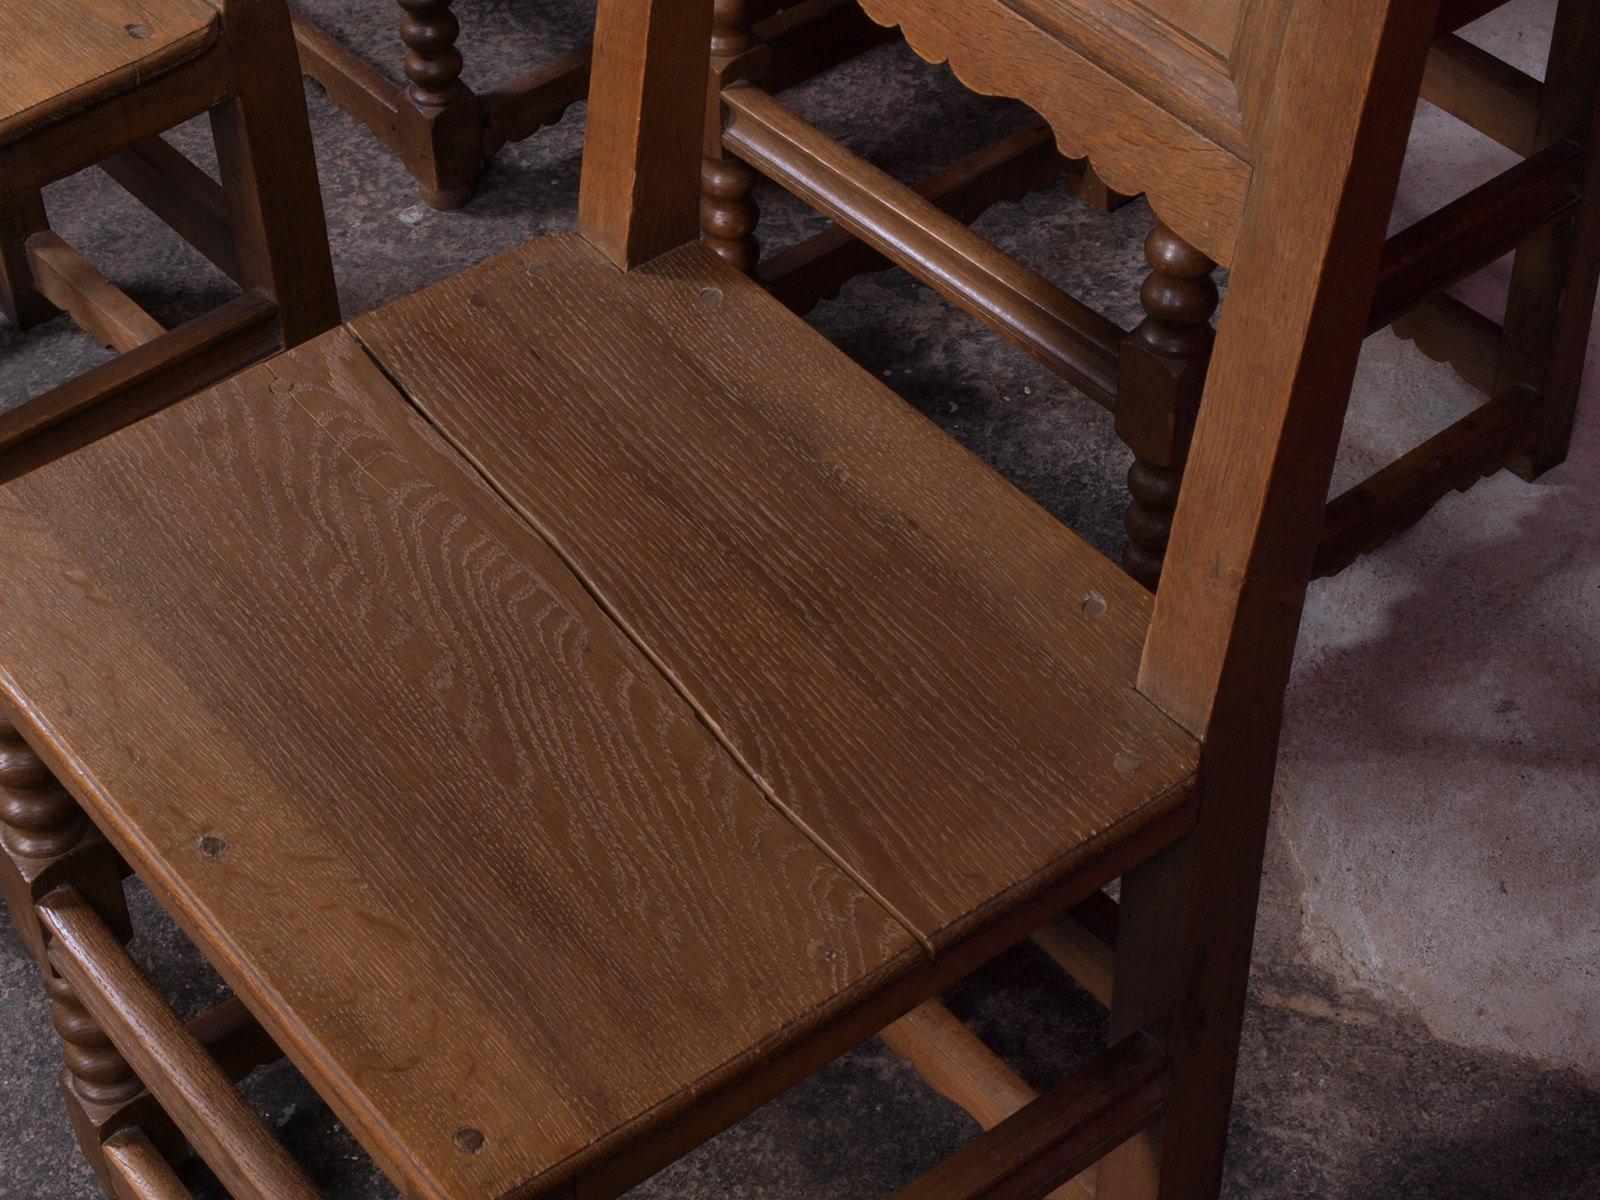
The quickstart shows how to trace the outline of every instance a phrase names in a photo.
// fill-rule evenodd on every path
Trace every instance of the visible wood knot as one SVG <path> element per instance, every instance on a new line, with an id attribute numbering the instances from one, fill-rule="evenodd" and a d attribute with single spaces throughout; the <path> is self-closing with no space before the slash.
<path id="1" fill-rule="evenodd" d="M 454 1143 L 458 1150 L 466 1154 L 477 1154 L 483 1149 L 486 1143 L 486 1138 L 482 1131 L 472 1127 L 463 1127 L 455 1131 L 453 1138 Z"/>
<path id="2" fill-rule="evenodd" d="M 229 844 L 225 838 L 216 834 L 207 834 L 201 836 L 197 841 L 197 847 L 201 855 L 207 859 L 216 860 L 225 857 L 229 850 Z"/>
<path id="3" fill-rule="evenodd" d="M 1081 609 L 1085 615 L 1094 618 L 1104 616 L 1107 611 L 1107 603 L 1103 596 L 1095 592 L 1089 592 L 1082 597 Z"/>

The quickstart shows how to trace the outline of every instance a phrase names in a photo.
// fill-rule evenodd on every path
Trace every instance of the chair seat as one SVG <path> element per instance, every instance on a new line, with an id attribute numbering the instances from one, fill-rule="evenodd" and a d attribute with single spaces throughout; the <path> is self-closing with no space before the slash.
<path id="1" fill-rule="evenodd" d="M 6 83 L 0 90 L 0 144 L 60 117 L 93 100 L 122 91 L 195 57 L 215 39 L 219 20 L 217 8 L 203 0 L 35 0 L 31 3 L 9 3 L 0 8 L 0 43 L 6 47 Z"/>
<path id="2" fill-rule="evenodd" d="M 691 245 L 624 276 L 575 236 L 541 240 L 362 319 L 0 487 L 0 685 L 30 738 L 284 1049 L 408 1195 L 480 1199 L 548 1194 L 585 1175 L 589 1195 L 618 1189 L 673 1145 L 702 1139 L 803 1070 L 798 1048 L 824 1028 L 851 1043 L 940 985 L 939 965 L 1054 896 L 1070 901 L 1187 827 L 1198 747 L 1132 687 L 1151 600 L 1120 572 L 707 250 Z M 683 1118 L 717 1096 L 719 1118 Z"/>

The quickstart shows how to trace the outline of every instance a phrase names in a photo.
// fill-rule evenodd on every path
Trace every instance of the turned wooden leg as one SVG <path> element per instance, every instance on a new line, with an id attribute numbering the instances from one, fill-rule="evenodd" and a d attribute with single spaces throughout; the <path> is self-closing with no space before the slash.
<path id="1" fill-rule="evenodd" d="M 58 310 L 37 289 L 25 251 L 26 240 L 34 234 L 48 229 L 48 221 L 41 195 L 36 189 L 14 197 L 0 192 L 0 309 L 18 328 L 27 329 L 53 316 Z"/>
<path id="2" fill-rule="evenodd" d="M 78 999 L 70 984 L 47 965 L 43 972 L 44 987 L 52 1003 L 51 1022 L 64 1043 L 64 1067 L 57 1081 L 79 1146 L 109 1196 L 119 1195 L 110 1178 L 102 1146 L 114 1134 L 133 1125 L 138 1128 L 169 1163 L 179 1166 L 189 1155 L 187 1142 L 89 1012 Z"/>
<path id="3" fill-rule="evenodd" d="M 44 933 L 35 915 L 34 905 L 53 889 L 69 881 L 79 887 L 112 928 L 125 937 L 131 937 L 131 926 L 122 892 L 120 863 L 115 853 L 11 723 L 0 714 L 0 884 L 13 921 L 26 947 L 41 964 L 46 964 Z"/>
<path id="4" fill-rule="evenodd" d="M 750 273 L 758 263 L 760 250 L 755 234 L 760 213 L 752 194 L 757 175 L 750 167 L 727 152 L 722 146 L 720 105 L 714 102 L 708 115 L 705 157 L 702 166 L 700 217 L 703 239 L 723 260 L 742 272 Z M 730 83 L 758 75 L 769 66 L 769 56 L 752 29 L 758 15 L 750 0 L 715 0 L 711 44 L 711 93 L 714 98 Z"/>
<path id="5" fill-rule="evenodd" d="M 113 1195 L 100 1147 L 106 1136 L 134 1122 L 148 1130 L 153 1142 L 175 1162 L 185 1154 L 184 1140 L 143 1089 L 139 1080 L 49 962 L 46 935 L 35 914 L 35 903 L 54 889 L 70 883 L 93 905 L 120 939 L 131 938 L 131 927 L 122 890 L 120 860 L 75 802 L 10 722 L 0 717 L 0 876 L 10 912 L 26 946 L 41 964 L 45 990 L 52 1002 L 52 1023 L 64 1042 L 65 1066 L 59 1082 L 81 1148 L 109 1194 Z"/>
<path id="6" fill-rule="evenodd" d="M 1159 224 L 1146 241 L 1146 257 L 1151 269 L 1140 294 L 1146 317 L 1123 343 L 1115 417 L 1116 431 L 1136 456 L 1128 477 L 1131 501 L 1126 514 L 1127 543 L 1123 557 L 1124 569 L 1153 591 L 1158 583 L 1214 340 L 1211 318 L 1218 304 L 1218 289 L 1212 274 L 1217 264 Z"/>
<path id="7" fill-rule="evenodd" d="M 751 272 L 759 260 L 759 243 L 754 234 L 759 218 L 758 206 L 751 194 L 756 178 L 754 170 L 733 157 L 719 159 L 707 157 L 702 164 L 702 192 L 700 216 L 703 239 L 724 261 L 744 273 Z"/>
<path id="8" fill-rule="evenodd" d="M 298 60 L 286 8 L 273 0 L 229 0 L 229 35 L 250 46 L 250 63 L 237 81 L 237 96 L 212 110 L 211 121 L 243 287 L 264 291 L 276 301 L 283 346 L 288 349 L 335 326 L 340 319 L 323 208 Z"/>
<path id="9" fill-rule="evenodd" d="M 1536 151 L 1567 139 L 1585 148 L 1588 165 L 1583 199 L 1569 215 L 1525 241 L 1516 252 L 1494 392 L 1497 396 L 1520 384 L 1531 385 L 1542 395 L 1537 426 L 1527 452 L 1512 460 L 1512 470 L 1530 480 L 1565 460 L 1576 414 L 1600 272 L 1600 73 L 1594 65 L 1600 53 L 1600 20 L 1583 0 L 1564 0 L 1558 9 L 1541 101 Z"/>
<path id="10" fill-rule="evenodd" d="M 482 108 L 478 98 L 460 79 L 464 61 L 456 45 L 460 24 L 451 9 L 453 0 L 397 0 L 405 14 L 399 31 L 406 50 L 403 69 L 409 82 L 403 93 L 397 124 L 408 166 L 418 179 L 424 201 L 432 207 L 445 211 L 467 203 L 486 164 Z"/>

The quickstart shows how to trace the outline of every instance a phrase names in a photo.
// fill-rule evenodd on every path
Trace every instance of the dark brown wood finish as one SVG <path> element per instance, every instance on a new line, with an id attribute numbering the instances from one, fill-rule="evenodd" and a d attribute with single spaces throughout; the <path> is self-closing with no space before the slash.
<path id="1" fill-rule="evenodd" d="M 1151 272 L 1140 291 L 1145 318 L 1122 343 L 1115 397 L 1116 432 L 1136 457 L 1127 477 L 1131 500 L 1125 516 L 1127 539 L 1122 562 L 1131 575 L 1153 591 L 1158 585 L 1187 455 L 1199 409 L 1214 338 L 1211 320 L 1218 303 L 1218 289 L 1212 274 L 1218 264 L 1159 224 L 1146 240 L 1145 253 Z"/>
<path id="2" fill-rule="evenodd" d="M 1568 0 L 1558 10 L 1539 113 L 1536 147 L 1544 155 L 1569 142 L 1577 148 L 1583 194 L 1578 206 L 1518 247 L 1507 307 L 1495 393 L 1530 385 L 1543 397 L 1541 410 L 1534 422 L 1535 438 L 1511 466 L 1520 476 L 1531 479 L 1562 462 L 1566 457 L 1583 377 L 1600 270 L 1600 73 L 1594 66 L 1600 55 L 1600 14 L 1595 7 Z"/>
<path id="3" fill-rule="evenodd" d="M 116 935 L 81 894 L 69 886 L 53 891 L 38 908 L 50 935 L 50 960 L 54 970 L 120 1058 L 125 1079 L 116 1086 L 137 1091 L 142 1077 L 224 1185 L 236 1200 L 319 1200 L 316 1191 L 249 1104 L 124 951 Z"/>

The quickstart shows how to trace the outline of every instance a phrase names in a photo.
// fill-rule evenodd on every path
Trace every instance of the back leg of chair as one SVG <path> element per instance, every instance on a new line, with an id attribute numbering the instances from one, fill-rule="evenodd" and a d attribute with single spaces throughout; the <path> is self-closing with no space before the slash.
<path id="1" fill-rule="evenodd" d="M 1567 217 L 1524 243 L 1516 254 L 1495 394 L 1521 383 L 1531 385 L 1542 394 L 1540 425 L 1526 454 L 1511 463 L 1518 474 L 1531 479 L 1565 460 L 1576 412 L 1600 270 L 1600 72 L 1593 65 L 1600 60 L 1600 9 L 1585 0 L 1561 0 L 1542 97 L 1537 151 L 1567 139 L 1585 148 L 1587 165 L 1582 202 Z"/>
<path id="2" fill-rule="evenodd" d="M 40 192 L 33 190 L 16 196 L 0 192 L 0 309 L 17 327 L 25 329 L 37 324 L 55 314 L 57 310 L 37 289 L 26 255 L 25 244 L 29 237 L 48 228 L 47 215 Z"/>
<path id="3" fill-rule="evenodd" d="M 750 273 L 759 261 L 759 246 L 755 234 L 760 212 L 752 195 L 757 172 L 723 148 L 721 136 L 721 104 L 715 99 L 728 84 L 747 77 L 765 61 L 760 40 L 753 31 L 754 0 L 715 0 L 711 44 L 711 110 L 708 116 L 705 157 L 702 164 L 700 221 L 704 240 L 723 260 L 741 272 Z"/>
<path id="4" fill-rule="evenodd" d="M 1136 457 L 1128 476 L 1130 501 L 1125 518 L 1127 540 L 1122 558 L 1125 569 L 1153 592 L 1158 584 L 1215 338 L 1211 322 L 1220 297 L 1213 273 L 1217 264 L 1159 223 L 1146 240 L 1146 259 L 1151 269 L 1140 291 L 1145 317 L 1122 344 L 1115 414 L 1116 431 Z"/>
<path id="5" fill-rule="evenodd" d="M 327 232 L 298 61 L 286 7 L 266 0 L 228 0 L 224 17 L 236 74 L 236 95 L 212 111 L 212 124 L 244 285 L 263 291 L 275 300 L 284 348 L 292 347 L 338 324 L 340 317 L 327 239 Z"/>

